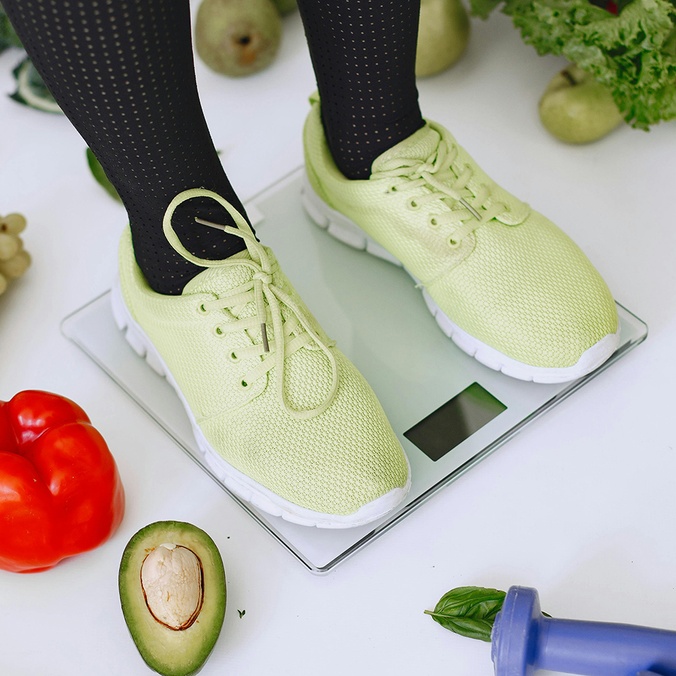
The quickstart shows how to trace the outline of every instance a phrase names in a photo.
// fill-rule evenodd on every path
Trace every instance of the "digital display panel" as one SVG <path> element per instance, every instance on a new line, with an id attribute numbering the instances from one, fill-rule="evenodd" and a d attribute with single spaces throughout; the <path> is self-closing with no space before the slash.
<path id="1" fill-rule="evenodd" d="M 432 460 L 437 461 L 506 409 L 507 407 L 480 385 L 476 381 L 404 433 L 404 436 Z"/>

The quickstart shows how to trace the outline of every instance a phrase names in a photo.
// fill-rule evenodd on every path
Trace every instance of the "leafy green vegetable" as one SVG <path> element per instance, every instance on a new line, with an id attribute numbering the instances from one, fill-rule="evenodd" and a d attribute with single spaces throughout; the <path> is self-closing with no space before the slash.
<path id="1" fill-rule="evenodd" d="M 17 84 L 17 90 L 9 97 L 22 104 L 38 110 L 54 113 L 61 113 L 62 111 L 43 82 L 41 78 L 28 57 L 25 57 L 17 66 L 13 71 L 14 76 Z"/>
<path id="2" fill-rule="evenodd" d="M 12 26 L 6 14 L 3 9 L 0 3 L 0 53 L 10 47 L 22 47 L 21 43 Z"/>
<path id="3" fill-rule="evenodd" d="M 624 6 L 617 16 L 584 0 L 470 0 L 473 13 L 484 18 L 499 5 L 503 13 L 511 17 L 526 43 L 532 45 L 539 54 L 562 55 L 589 73 L 610 90 L 617 105 L 627 122 L 635 127 L 645 129 L 660 121 L 676 118 L 676 0 L 633 0 Z"/>
<path id="4" fill-rule="evenodd" d="M 45 85 L 41 77 L 28 57 L 24 57 L 14 69 L 13 74 L 16 81 L 16 91 L 9 97 L 19 103 L 35 109 L 47 112 L 58 113 L 62 112 L 60 108 Z M 0 4 L 0 53 L 10 47 L 23 47 L 11 24 L 7 15 Z"/>
<path id="5" fill-rule="evenodd" d="M 485 20 L 488 16 L 503 0 L 470 0 L 470 9 L 472 14 Z"/>
<path id="6" fill-rule="evenodd" d="M 91 150 L 87 147 L 86 152 L 87 163 L 92 174 L 95 179 L 113 199 L 119 202 L 122 201 L 115 188 L 106 175 L 100 163 Z"/>
<path id="7" fill-rule="evenodd" d="M 448 592 L 439 600 L 433 612 L 426 609 L 425 614 L 430 615 L 433 619 L 444 627 L 455 633 L 468 637 L 490 642 L 492 629 L 495 619 L 503 604 L 506 593 L 500 590 L 477 587 L 459 587 Z"/>

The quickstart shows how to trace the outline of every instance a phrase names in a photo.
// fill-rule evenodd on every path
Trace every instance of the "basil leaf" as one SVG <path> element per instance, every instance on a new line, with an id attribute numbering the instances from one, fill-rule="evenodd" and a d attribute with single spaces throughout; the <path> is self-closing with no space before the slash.
<path id="1" fill-rule="evenodd" d="M 115 188 L 106 175 L 100 163 L 90 148 L 86 148 L 86 155 L 89 168 L 94 178 L 106 191 L 114 199 L 119 202 L 122 201 Z"/>
<path id="2" fill-rule="evenodd" d="M 493 589 L 477 587 L 460 587 L 451 590 L 441 597 L 434 610 L 425 612 L 441 625 L 453 632 L 467 637 L 490 642 L 492 629 L 497 615 L 501 609 L 506 595 L 504 591 Z"/>

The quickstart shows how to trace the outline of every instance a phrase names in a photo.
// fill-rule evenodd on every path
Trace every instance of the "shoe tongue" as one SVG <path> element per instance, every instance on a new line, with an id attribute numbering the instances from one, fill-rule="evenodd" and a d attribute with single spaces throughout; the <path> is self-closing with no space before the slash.
<path id="1" fill-rule="evenodd" d="M 372 169 L 372 173 L 379 171 L 389 165 L 388 169 L 397 160 L 419 160 L 424 163 L 436 150 L 440 141 L 440 134 L 432 128 L 428 123 L 424 126 L 405 139 L 383 153 L 373 162 Z"/>
<path id="2" fill-rule="evenodd" d="M 252 279 L 253 271 L 250 267 L 243 265 L 226 265 L 206 268 L 186 284 L 183 291 L 183 295 L 206 293 L 220 296 Z M 227 260 L 250 259 L 249 252 L 245 250 L 232 256 Z"/>

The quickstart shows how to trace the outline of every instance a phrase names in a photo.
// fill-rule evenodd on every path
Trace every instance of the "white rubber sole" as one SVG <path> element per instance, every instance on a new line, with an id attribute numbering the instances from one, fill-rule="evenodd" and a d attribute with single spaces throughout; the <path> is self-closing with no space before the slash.
<path id="1" fill-rule="evenodd" d="M 608 334 L 584 352 L 576 364 L 563 368 L 547 368 L 530 365 L 513 359 L 479 340 L 466 332 L 454 323 L 440 308 L 423 288 L 422 294 L 428 308 L 441 329 L 461 350 L 488 367 L 517 379 L 545 384 L 555 384 L 575 380 L 589 373 L 605 362 L 615 351 L 619 343 L 620 333 Z M 405 269 L 401 262 L 371 238 L 353 221 L 330 207 L 317 195 L 306 176 L 304 176 L 302 191 L 302 201 L 304 208 L 312 220 L 321 228 L 340 241 L 356 249 L 362 250 Z M 418 283 L 417 279 L 408 273 Z"/>
<path id="2" fill-rule="evenodd" d="M 295 504 L 276 494 L 230 465 L 209 444 L 198 425 L 192 412 L 169 369 L 143 330 L 134 320 L 124 302 L 118 280 L 111 291 L 111 300 L 113 315 L 117 325 L 134 351 L 145 360 L 154 371 L 167 379 L 179 398 L 189 418 L 196 442 L 208 468 L 225 487 L 239 498 L 266 513 L 299 525 L 330 529 L 340 529 L 361 526 L 385 516 L 402 502 L 409 490 L 411 481 L 410 466 L 407 484 L 401 488 L 394 489 L 349 515 L 337 515 L 317 512 Z"/>

